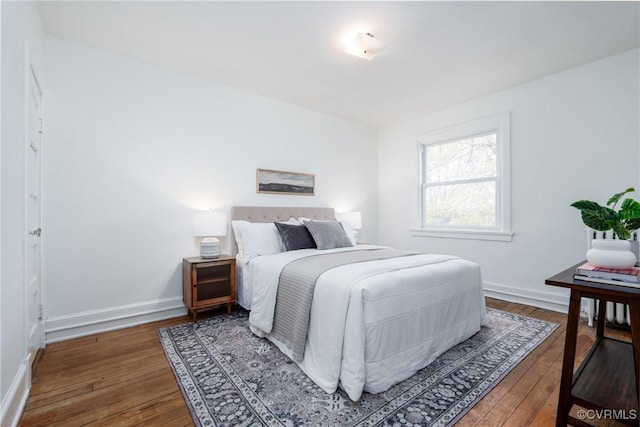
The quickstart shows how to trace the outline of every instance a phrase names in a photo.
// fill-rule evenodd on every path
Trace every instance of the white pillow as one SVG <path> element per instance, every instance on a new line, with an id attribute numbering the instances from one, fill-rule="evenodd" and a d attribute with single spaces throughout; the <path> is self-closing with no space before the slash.
<path id="1" fill-rule="evenodd" d="M 354 246 L 357 244 L 356 239 L 355 233 L 351 225 L 344 221 L 338 221 L 342 226 L 347 236 Z M 314 220 L 304 217 L 299 217 L 298 220 L 300 224 L 304 224 L 304 222 L 313 221 L 323 222 L 324 221 L 335 221 L 333 220 Z"/>
<path id="2" fill-rule="evenodd" d="M 239 254 L 247 261 L 257 256 L 279 253 L 286 250 L 276 226 L 272 223 L 252 223 L 247 221 L 235 220 L 232 223 Z"/>
<path id="3" fill-rule="evenodd" d="M 239 256 L 243 256 L 243 252 L 244 252 L 240 227 L 238 226 L 239 220 L 232 220 L 231 223 L 232 228 L 237 247 Z"/>
<path id="4" fill-rule="evenodd" d="M 236 243 L 238 250 L 239 255 L 242 256 L 244 252 L 244 246 L 241 232 L 241 228 L 246 228 L 246 224 L 254 224 L 247 221 L 238 220 L 234 220 L 231 225 L 233 230 Z M 291 217 L 286 221 L 282 221 L 280 222 L 286 224 L 299 225 L 303 225 L 300 221 L 292 217 Z M 243 223 L 239 226 L 238 225 L 239 223 Z"/>

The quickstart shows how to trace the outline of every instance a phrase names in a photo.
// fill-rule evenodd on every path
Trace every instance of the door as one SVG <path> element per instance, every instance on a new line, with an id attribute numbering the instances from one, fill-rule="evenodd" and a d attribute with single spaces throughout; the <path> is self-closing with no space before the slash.
<path id="1" fill-rule="evenodd" d="M 28 229 L 27 252 L 27 283 L 26 296 L 27 338 L 29 362 L 33 362 L 39 348 L 44 346 L 41 306 L 41 228 L 41 169 L 42 125 L 42 92 L 32 68 L 29 68 L 28 105 L 27 130 L 27 223 Z"/>

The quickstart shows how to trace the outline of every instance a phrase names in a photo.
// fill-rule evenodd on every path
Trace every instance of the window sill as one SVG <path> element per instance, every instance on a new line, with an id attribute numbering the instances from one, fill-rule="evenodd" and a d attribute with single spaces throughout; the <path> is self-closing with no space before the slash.
<path id="1" fill-rule="evenodd" d="M 449 238 L 457 239 L 480 240 L 510 242 L 512 241 L 513 232 L 508 232 L 488 230 L 487 231 L 479 230 L 457 229 L 445 229 L 423 228 L 410 229 L 413 237 L 426 237 Z"/>

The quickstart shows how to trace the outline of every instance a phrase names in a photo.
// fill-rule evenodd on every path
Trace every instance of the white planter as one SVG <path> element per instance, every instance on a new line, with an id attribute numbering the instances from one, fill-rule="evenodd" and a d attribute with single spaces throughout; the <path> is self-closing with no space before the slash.
<path id="1" fill-rule="evenodd" d="M 636 259 L 640 259 L 640 241 L 635 240 L 631 240 L 630 242 L 631 246 L 631 249 L 630 249 L 634 254 L 636 257 Z"/>
<path id="2" fill-rule="evenodd" d="M 586 253 L 587 261 L 591 264 L 598 267 L 617 269 L 623 269 L 633 267 L 638 260 L 636 256 L 631 250 L 631 242 L 625 240 L 603 239 L 596 239 L 592 241 L 592 248 Z"/>

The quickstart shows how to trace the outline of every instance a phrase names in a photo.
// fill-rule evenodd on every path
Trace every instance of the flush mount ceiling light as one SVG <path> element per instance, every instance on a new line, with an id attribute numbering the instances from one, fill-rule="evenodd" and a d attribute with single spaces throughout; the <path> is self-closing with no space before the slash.
<path id="1" fill-rule="evenodd" d="M 368 60 L 372 59 L 381 51 L 386 47 L 386 44 L 378 39 L 374 38 L 373 34 L 358 32 L 354 37 L 347 42 L 344 51 L 358 57 Z"/>

